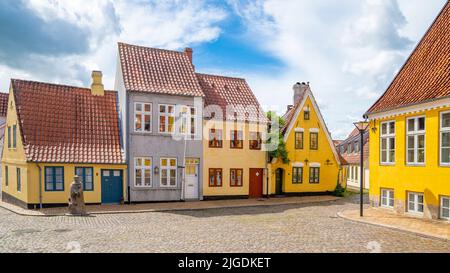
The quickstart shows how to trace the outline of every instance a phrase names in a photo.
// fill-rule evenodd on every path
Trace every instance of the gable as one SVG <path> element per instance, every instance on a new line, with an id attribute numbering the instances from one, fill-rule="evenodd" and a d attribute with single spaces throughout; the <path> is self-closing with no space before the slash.
<path id="1" fill-rule="evenodd" d="M 330 149 L 338 165 L 340 165 L 339 155 L 338 155 L 337 151 L 322 115 L 318 106 L 311 91 L 308 89 L 300 102 L 295 106 L 293 115 L 289 123 L 290 124 L 286 124 L 286 130 L 284 134 L 284 141 L 287 142 L 289 141 L 287 140 L 294 137 L 296 128 L 301 128 L 304 130 L 304 134 L 308 134 L 308 136 L 310 132 L 319 132 L 319 142 L 321 137 L 325 138 L 325 142 Z M 303 117 L 302 118 L 304 106 L 309 106 L 310 110 L 310 124 L 308 128 L 304 128 Z M 303 144 L 308 146 L 308 143 Z M 319 152 L 321 149 L 319 145 Z M 314 120 L 316 122 L 314 125 Z"/>

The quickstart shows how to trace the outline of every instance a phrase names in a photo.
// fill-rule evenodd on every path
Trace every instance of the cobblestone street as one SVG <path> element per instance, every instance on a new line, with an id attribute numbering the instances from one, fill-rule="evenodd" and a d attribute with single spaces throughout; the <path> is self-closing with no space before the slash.
<path id="1" fill-rule="evenodd" d="M 369 252 L 373 251 L 390 252 L 450 252 L 450 241 L 427 238 L 408 233 L 351 221 L 336 217 L 336 213 L 345 209 L 356 209 L 358 205 L 347 199 L 337 201 L 295 205 L 189 211 L 104 215 L 82 218 L 60 217 L 29 217 L 19 216 L 0 208 L 0 252 L 67 252 L 71 250 L 85 252 Z"/>

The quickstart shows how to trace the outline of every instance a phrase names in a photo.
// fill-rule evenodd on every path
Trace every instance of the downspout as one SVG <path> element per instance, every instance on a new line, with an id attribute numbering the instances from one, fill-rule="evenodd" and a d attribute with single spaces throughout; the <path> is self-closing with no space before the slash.
<path id="1" fill-rule="evenodd" d="M 43 203 L 42 199 L 43 201 L 42 190 L 42 169 L 40 165 L 38 163 L 37 166 L 39 170 L 39 205 L 41 210 L 43 207 Z"/>
<path id="2" fill-rule="evenodd" d="M 126 112 L 125 116 L 126 116 L 125 124 L 124 133 L 126 140 L 125 147 L 126 145 L 126 152 L 125 154 L 126 158 L 125 158 L 127 166 L 127 194 L 128 204 L 131 204 L 131 200 L 130 191 L 131 193 L 130 184 L 130 166 L 129 162 L 130 144 L 130 136 L 125 134 L 128 134 L 129 126 L 129 120 L 130 116 L 129 112 L 129 94 L 126 89 L 125 91 L 126 95 L 126 103 L 124 111 Z"/>

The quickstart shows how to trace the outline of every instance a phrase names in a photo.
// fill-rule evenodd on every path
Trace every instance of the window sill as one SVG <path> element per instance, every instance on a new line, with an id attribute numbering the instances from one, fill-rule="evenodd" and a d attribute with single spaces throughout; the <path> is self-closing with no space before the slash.
<path id="1" fill-rule="evenodd" d="M 406 166 L 409 167 L 426 167 L 426 164 L 422 164 L 418 163 L 417 164 L 413 163 L 407 163 Z"/>
<path id="2" fill-rule="evenodd" d="M 397 164 L 393 163 L 380 163 L 379 166 L 394 166 Z"/>

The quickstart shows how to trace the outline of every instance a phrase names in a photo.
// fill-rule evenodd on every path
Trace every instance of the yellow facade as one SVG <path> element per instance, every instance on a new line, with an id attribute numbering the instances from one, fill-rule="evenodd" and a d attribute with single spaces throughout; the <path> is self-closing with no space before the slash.
<path id="1" fill-rule="evenodd" d="M 263 182 L 263 191 L 265 194 L 266 180 L 265 172 L 266 164 L 266 153 L 262 150 L 251 150 L 249 146 L 249 132 L 259 132 L 264 135 L 266 131 L 266 125 L 258 125 L 257 123 L 237 122 L 228 121 L 224 122 L 220 121 L 209 120 L 204 122 L 203 153 L 203 194 L 204 198 L 213 197 L 239 196 L 244 197 L 249 195 L 250 169 L 262 169 L 264 173 Z M 223 142 L 221 148 L 209 148 L 209 132 L 211 128 L 222 129 Z M 242 149 L 234 149 L 230 148 L 230 130 L 242 130 L 244 138 Z M 222 185 L 219 187 L 211 187 L 209 184 L 209 169 L 222 169 Z M 242 186 L 231 186 L 230 179 L 230 169 L 243 169 L 243 181 Z"/>
<path id="2" fill-rule="evenodd" d="M 419 111 L 403 111 L 399 110 L 398 113 L 390 113 L 389 115 L 369 116 L 371 120 L 370 125 L 370 201 L 373 206 L 382 206 L 381 199 L 381 190 L 389 190 L 393 191 L 394 206 L 384 206 L 394 210 L 401 214 L 406 213 L 422 217 L 435 219 L 440 217 L 440 203 L 441 197 L 446 197 L 450 198 L 450 165 L 445 166 L 440 163 L 440 130 L 441 112 L 450 111 L 450 107 L 432 107 Z M 425 117 L 425 159 L 423 164 L 413 164 L 407 163 L 407 119 L 413 117 Z M 391 121 L 395 122 L 395 160 L 391 163 L 382 163 L 380 158 L 381 154 L 381 123 Z M 422 213 L 412 212 L 408 210 L 408 193 L 416 193 L 423 194 L 423 206 L 424 208 Z"/>
<path id="3" fill-rule="evenodd" d="M 277 177 L 277 170 L 282 170 L 281 180 L 282 186 L 282 194 L 308 193 L 331 192 L 335 190 L 339 177 L 339 164 L 335 150 L 330 138 L 326 127 L 321 117 L 317 107 L 310 96 L 306 96 L 304 103 L 299 106 L 296 117 L 292 121 L 285 136 L 286 148 L 288 152 L 289 163 L 285 165 L 280 158 L 274 160 L 269 164 L 270 182 L 270 194 L 277 194 Z M 294 166 L 303 168 L 302 183 L 293 183 L 292 174 Z M 310 168 L 314 166 L 319 167 L 319 183 L 310 183 Z M 314 150 L 310 149 L 310 132 L 318 132 L 318 149 Z M 295 144 L 295 132 L 303 132 L 303 149 L 296 149 Z M 303 114 L 305 108 L 310 108 L 310 114 L 309 120 L 305 120 Z"/>
<path id="4" fill-rule="evenodd" d="M 99 164 L 64 164 L 42 163 L 27 162 L 19 124 L 17 120 L 16 106 L 14 100 L 13 91 L 11 88 L 9 98 L 2 158 L 2 191 L 7 195 L 17 200 L 23 204 L 36 205 L 41 204 L 64 204 L 68 202 L 70 187 L 75 174 L 75 167 L 92 167 L 94 172 L 93 179 L 94 191 L 85 191 L 84 195 L 86 203 L 101 203 L 101 170 L 122 170 L 123 188 L 123 196 L 126 197 L 126 164 L 117 165 Z M 45 191 L 45 167 L 64 167 L 64 191 Z M 8 148 L 8 142 L 13 140 L 9 138 L 8 131 L 8 127 L 12 128 L 13 124 L 17 126 L 16 143 L 16 148 Z M 17 169 L 20 169 L 20 191 L 18 188 Z M 41 179 L 38 178 L 41 172 Z"/>

